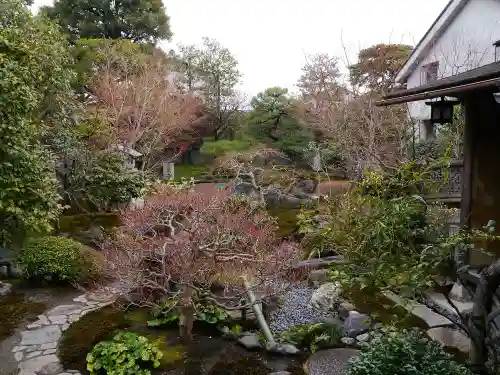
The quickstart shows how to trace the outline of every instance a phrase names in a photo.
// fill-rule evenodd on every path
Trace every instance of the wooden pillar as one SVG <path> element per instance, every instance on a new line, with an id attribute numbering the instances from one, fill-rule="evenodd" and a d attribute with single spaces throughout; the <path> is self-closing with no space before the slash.
<path id="1" fill-rule="evenodd" d="M 500 169 L 499 165 L 500 155 L 500 105 L 494 100 L 493 91 L 485 91 L 473 92 L 465 101 L 466 114 L 464 164 L 462 199 L 462 209 L 461 222 L 471 228 L 479 229 L 486 225 L 490 219 L 500 223 Z M 481 267 L 489 264 L 500 256 L 500 242 L 474 243 L 474 245 L 494 254 L 494 258 L 477 251 L 471 251 L 469 258 L 470 266 Z M 497 226 L 497 235 L 499 232 L 500 226 Z"/>
<path id="2" fill-rule="evenodd" d="M 461 195 L 460 216 L 460 225 L 469 229 L 470 225 L 471 200 L 472 198 L 472 161 L 474 141 L 474 125 L 477 114 L 474 110 L 474 101 L 471 97 L 464 100 L 465 115 L 464 138 L 463 163 Z"/>

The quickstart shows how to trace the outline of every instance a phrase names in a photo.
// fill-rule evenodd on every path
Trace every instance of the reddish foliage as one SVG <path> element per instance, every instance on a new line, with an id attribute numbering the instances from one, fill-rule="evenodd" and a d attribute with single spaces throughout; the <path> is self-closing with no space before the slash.
<path id="1" fill-rule="evenodd" d="M 191 93 L 184 93 L 178 90 L 175 83 L 167 77 L 172 76 L 172 68 L 161 59 L 156 56 L 145 55 L 139 63 L 123 63 L 118 71 L 112 63 L 116 57 L 109 51 L 105 53 L 109 63 L 105 64 L 94 80 L 91 89 L 96 100 L 95 107 L 111 123 L 116 142 L 126 144 L 130 147 L 140 150 L 148 159 L 151 154 L 162 151 L 167 148 L 174 149 L 178 146 L 188 144 L 198 138 L 205 125 L 203 118 L 202 101 Z"/>
<path id="2" fill-rule="evenodd" d="M 113 275 L 127 283 L 130 288 L 141 291 L 142 303 L 150 303 L 152 296 L 175 294 L 168 284 L 172 282 L 181 287 L 186 286 L 206 292 L 212 282 L 216 282 L 241 291 L 243 276 L 260 287 L 277 288 L 283 285 L 283 278 L 299 255 L 299 249 L 292 243 L 280 243 L 275 235 L 276 225 L 262 213 L 261 206 L 232 197 L 229 189 L 204 189 L 203 193 L 192 190 L 177 190 L 165 187 L 145 200 L 144 208 L 125 211 L 122 218 L 123 226 L 116 236 L 107 243 L 105 247 Z"/>

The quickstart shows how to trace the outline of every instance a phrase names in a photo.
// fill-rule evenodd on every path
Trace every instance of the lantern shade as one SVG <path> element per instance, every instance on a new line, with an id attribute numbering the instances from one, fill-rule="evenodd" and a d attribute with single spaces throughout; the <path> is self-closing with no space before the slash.
<path id="1" fill-rule="evenodd" d="M 434 124 L 436 123 L 440 124 L 451 123 L 453 120 L 453 107 L 460 102 L 456 101 L 445 100 L 443 97 L 440 101 L 426 102 L 426 105 L 429 105 L 431 108 L 431 117 L 430 121 Z"/>

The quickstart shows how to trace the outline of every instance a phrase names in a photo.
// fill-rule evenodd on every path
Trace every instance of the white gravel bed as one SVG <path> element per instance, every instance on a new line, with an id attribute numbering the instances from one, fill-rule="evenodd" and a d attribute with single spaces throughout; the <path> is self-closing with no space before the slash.
<path id="1" fill-rule="evenodd" d="M 272 331 L 276 333 L 286 330 L 291 327 L 300 324 L 309 324 L 323 321 L 330 316 L 322 312 L 309 305 L 310 299 L 315 289 L 304 285 L 299 285 L 293 289 L 292 289 L 282 296 L 280 308 L 272 312 L 269 319 L 269 325 Z"/>

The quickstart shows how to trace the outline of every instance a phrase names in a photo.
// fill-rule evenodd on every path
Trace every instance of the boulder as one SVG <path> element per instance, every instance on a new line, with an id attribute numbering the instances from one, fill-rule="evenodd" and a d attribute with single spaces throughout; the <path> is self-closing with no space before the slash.
<path id="1" fill-rule="evenodd" d="M 340 318 L 345 320 L 349 315 L 350 312 L 354 310 L 355 310 L 355 306 L 349 302 L 347 301 L 342 301 L 339 305 L 338 310 L 337 308 L 338 314 L 338 315 Z"/>
<path id="2" fill-rule="evenodd" d="M 310 272 L 308 277 L 308 281 L 309 285 L 315 288 L 317 288 L 324 284 L 328 282 L 328 276 L 327 278 L 328 270 L 326 269 L 318 269 Z"/>
<path id="3" fill-rule="evenodd" d="M 347 365 L 350 359 L 358 355 L 358 350 L 347 348 L 342 348 L 338 349 L 332 349 L 319 351 L 312 355 L 307 361 L 304 367 L 308 375 L 343 375 L 347 374 Z"/>
<path id="4" fill-rule="evenodd" d="M 370 338 L 370 334 L 369 333 L 366 333 L 356 336 L 356 341 L 358 341 L 360 343 L 368 342 Z"/>
<path id="5" fill-rule="evenodd" d="M 319 288 L 315 290 L 311 298 L 310 303 L 311 306 L 319 310 L 326 312 L 336 311 L 341 300 L 341 296 L 342 290 L 340 284 L 337 282 L 333 283 L 328 283 L 324 284 Z"/>
<path id="6" fill-rule="evenodd" d="M 348 337 L 342 337 L 340 341 L 345 345 L 350 346 L 355 345 L 356 341 L 354 338 Z"/>
<path id="7" fill-rule="evenodd" d="M 270 351 L 282 354 L 289 355 L 294 355 L 300 352 L 300 350 L 293 345 L 291 344 L 287 344 L 279 343 L 274 347 L 270 348 L 269 347 Z"/>
<path id="8" fill-rule="evenodd" d="M 348 316 L 344 322 L 344 334 L 347 336 L 355 338 L 355 337 L 364 333 L 371 328 L 371 317 L 365 314 L 362 314 L 356 311 L 350 311 Z"/>
<path id="9" fill-rule="evenodd" d="M 262 348 L 262 345 L 259 339 L 256 334 L 250 333 L 246 334 L 242 337 L 238 338 L 237 342 L 243 346 L 248 349 L 255 349 Z"/>

